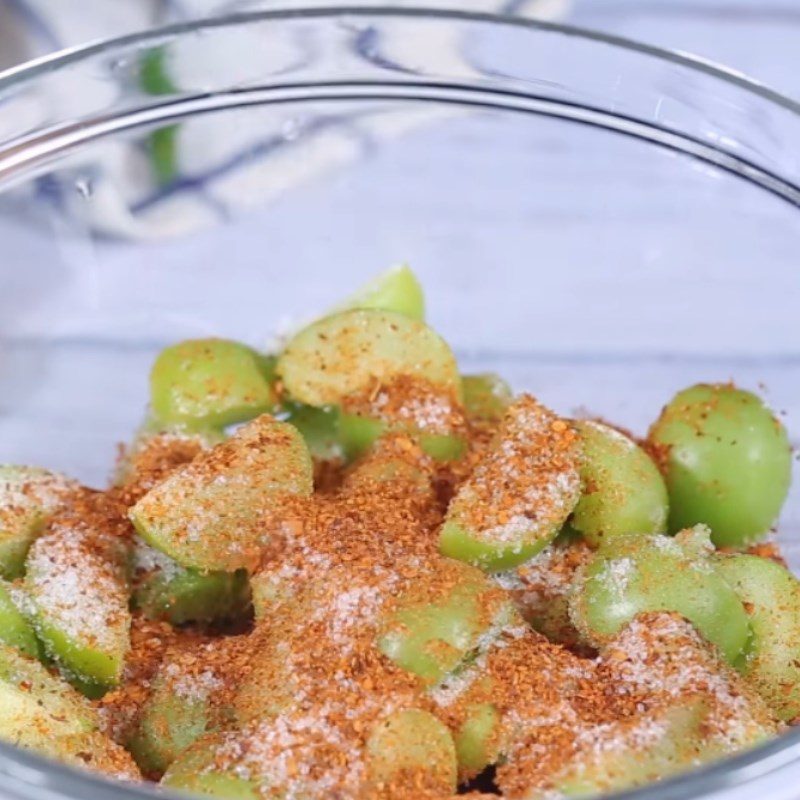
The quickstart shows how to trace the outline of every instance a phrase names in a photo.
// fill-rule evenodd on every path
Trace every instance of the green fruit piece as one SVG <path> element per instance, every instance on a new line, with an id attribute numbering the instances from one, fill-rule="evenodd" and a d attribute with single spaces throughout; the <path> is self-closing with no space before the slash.
<path id="1" fill-rule="evenodd" d="M 677 612 L 689 620 L 706 640 L 716 645 L 729 664 L 734 664 L 748 645 L 750 626 L 742 603 L 727 581 L 715 570 L 710 554 L 713 550 L 707 529 L 699 526 L 674 538 L 658 535 L 621 535 L 609 540 L 588 565 L 571 598 L 571 616 L 579 631 L 590 644 L 602 646 L 639 613 L 661 611 Z"/>
<path id="2" fill-rule="evenodd" d="M 140 427 L 130 443 L 126 446 L 121 458 L 117 462 L 112 479 L 112 486 L 118 487 L 144 480 L 150 485 L 158 481 L 165 474 L 181 464 L 190 462 L 199 451 L 209 449 L 225 440 L 225 433 L 217 430 L 207 430 L 192 432 L 162 424 L 149 416 Z"/>
<path id="3" fill-rule="evenodd" d="M 0 643 L 0 739 L 37 752 L 46 751 L 51 741 L 67 736 L 87 733 L 97 729 L 98 723 L 95 713 L 87 701 L 70 686 L 50 673 L 38 662 L 23 655 L 14 648 Z"/>
<path id="4" fill-rule="evenodd" d="M 35 609 L 34 622 L 37 633 L 48 655 L 57 661 L 68 678 L 89 689 L 93 687 L 97 694 L 119 684 L 128 647 L 131 619 L 126 571 L 129 555 L 128 542 L 121 537 L 86 522 L 67 520 L 52 523 L 45 534 L 35 541 L 28 555 L 25 586 Z"/>
<path id="5" fill-rule="evenodd" d="M 275 394 L 265 375 L 261 356 L 245 345 L 232 341 L 220 339 L 186 340 L 167 348 L 160 353 L 153 366 L 150 377 L 151 405 L 153 415 L 160 423 L 195 430 L 224 427 L 249 420 L 275 407 Z"/>
<path id="6" fill-rule="evenodd" d="M 478 570 L 459 563 L 442 561 L 429 576 L 421 574 L 411 589 L 398 599 L 396 608 L 389 614 L 380 631 L 377 643 L 379 650 L 400 667 L 421 677 L 428 686 L 435 685 L 466 661 L 473 659 L 514 619 L 513 607 L 505 592 L 491 582 Z"/>
<path id="7" fill-rule="evenodd" d="M 641 715 L 635 719 L 623 721 L 599 728 L 596 733 L 596 741 L 590 740 L 571 758 L 568 766 L 552 780 L 552 787 L 561 797 L 592 797 L 647 784 L 690 769 L 704 758 L 702 728 L 706 710 L 702 701 L 690 698 L 670 707 L 659 708 Z M 614 746 L 602 746 L 611 741 Z"/>
<path id="8" fill-rule="evenodd" d="M 747 611 L 753 636 L 741 668 L 742 673 L 782 720 L 790 721 L 800 716 L 800 581 L 779 564 L 756 556 L 742 555 L 720 556 L 715 561 L 716 569 L 736 591 Z"/>
<path id="9" fill-rule="evenodd" d="M 379 439 L 369 453 L 350 469 L 345 476 L 342 488 L 346 492 L 371 491 L 376 484 L 387 484 L 403 493 L 415 488 L 420 494 L 433 495 L 433 466 L 431 461 L 426 458 L 420 446 L 409 437 L 389 434 Z"/>
<path id="10" fill-rule="evenodd" d="M 759 539 L 775 523 L 788 492 L 791 476 L 791 449 L 785 428 L 756 395 L 727 385 L 701 385 L 681 391 L 667 406 L 649 432 L 649 438 L 662 458 L 670 500 L 669 528 L 673 532 L 698 523 L 707 524 L 712 530 L 714 543 L 720 546 L 740 547 Z"/>
<path id="11" fill-rule="evenodd" d="M 0 577 L 10 580 L 23 576 L 26 556 L 32 542 L 43 530 L 48 519 L 62 504 L 67 494 L 77 487 L 75 483 L 59 475 L 37 468 L 6 465 L 0 467 Z"/>
<path id="12" fill-rule="evenodd" d="M 242 570 L 234 573 L 220 572 L 204 572 L 191 568 L 182 567 L 167 556 L 138 540 L 135 546 L 135 581 L 133 600 L 147 618 L 165 620 L 174 625 L 181 625 L 188 622 L 209 622 L 235 619 L 244 615 L 251 604 L 247 573 Z"/>
<path id="13" fill-rule="evenodd" d="M 502 571 L 526 562 L 547 546 L 557 535 L 581 496 L 579 474 L 580 444 L 577 434 L 571 426 L 529 396 L 524 395 L 507 409 L 494 444 L 483 455 L 470 476 L 460 487 L 450 504 L 440 538 L 440 550 L 444 555 L 474 564 L 488 571 Z"/>
<path id="14" fill-rule="evenodd" d="M 381 420 L 352 414 L 342 414 L 339 423 L 339 436 L 342 448 L 348 462 L 366 455 L 380 437 L 388 433 L 404 433 L 416 439 L 424 453 L 437 461 L 453 461 L 462 457 L 466 449 L 466 443 L 462 438 L 454 435 L 427 433 L 419 430 L 412 425 L 388 425 Z"/>
<path id="15" fill-rule="evenodd" d="M 23 589 L 0 580 L 0 642 L 17 649 L 24 654 L 32 658 L 38 658 L 40 654 L 39 644 L 30 620 L 22 610 L 31 602 L 25 597 Z"/>
<path id="16" fill-rule="evenodd" d="M 335 407 L 327 407 L 319 408 L 292 402 L 286 402 L 283 407 L 283 417 L 285 421 L 297 428 L 302 435 L 312 456 L 317 459 L 328 460 L 339 458 L 342 450 L 339 439 L 339 410 Z"/>
<path id="17" fill-rule="evenodd" d="M 165 186 L 172 182 L 178 175 L 177 150 L 179 126 L 164 126 L 152 132 L 147 137 L 146 146 L 150 156 L 153 173 L 159 185 Z"/>
<path id="18" fill-rule="evenodd" d="M 310 496 L 313 489 L 313 468 L 310 456 L 300 433 L 291 425 L 264 415 L 237 430 L 228 440 L 209 451 L 199 454 L 190 464 L 178 469 L 139 500 L 128 513 L 141 538 L 149 544 L 165 553 L 181 565 L 201 570 L 233 572 L 242 568 L 253 570 L 259 563 L 262 547 L 268 543 L 269 527 L 265 522 L 268 514 L 279 513 L 276 508 L 280 501 L 290 496 Z"/>
<path id="19" fill-rule="evenodd" d="M 596 663 L 600 685 L 613 686 L 619 695 L 635 695 L 638 710 L 673 703 L 675 698 L 695 696 L 703 699 L 707 710 L 704 728 L 703 752 L 709 754 L 713 751 L 721 755 L 733 753 L 755 745 L 776 735 L 780 725 L 763 700 L 735 669 L 724 662 L 717 648 L 704 639 L 689 620 L 674 612 L 656 612 L 639 615 L 604 647 Z"/>
<path id="20" fill-rule="evenodd" d="M 274 384 L 277 379 L 277 372 L 278 355 L 273 353 L 268 354 L 264 354 L 256 352 L 256 358 L 259 369 L 262 375 L 269 384 Z"/>
<path id="21" fill-rule="evenodd" d="M 452 737 L 447 727 L 429 712 L 416 709 L 405 709 L 394 713 L 375 725 L 366 744 L 367 768 L 373 785 L 387 787 L 400 778 L 409 782 L 411 774 L 416 779 L 414 785 L 432 791 L 440 791 L 444 797 L 456 791 L 457 773 L 456 752 Z"/>
<path id="22" fill-rule="evenodd" d="M 166 53 L 164 47 L 156 47 L 143 52 L 139 66 L 139 85 L 144 92 L 150 95 L 168 95 L 175 94 L 179 91 L 170 77 L 166 65 Z"/>
<path id="23" fill-rule="evenodd" d="M 250 576 L 250 583 L 255 621 L 270 620 L 275 609 L 295 596 L 295 588 L 282 574 L 279 570 L 265 569 Z"/>
<path id="24" fill-rule="evenodd" d="M 210 670 L 194 675 L 181 670 L 177 664 L 169 662 L 162 666 L 140 716 L 137 729 L 127 746 L 142 770 L 148 775 L 161 774 L 191 745 L 207 732 L 216 727 L 218 714 L 209 704 L 209 697 L 221 688 L 221 682 Z"/>
<path id="25" fill-rule="evenodd" d="M 147 147 L 149 151 L 154 174 L 160 184 L 164 185 L 170 183 L 176 176 L 178 171 L 177 160 L 177 136 L 180 126 L 172 125 L 152 131 L 147 138 Z M 163 46 L 151 49 L 144 53 L 140 63 L 139 82 L 142 91 L 150 95 L 171 95 L 179 92 L 169 75 L 165 61 L 165 51 Z"/>
<path id="26" fill-rule="evenodd" d="M 569 541 L 562 537 L 525 564 L 509 572 L 497 574 L 494 579 L 509 592 L 522 617 L 537 631 L 553 642 L 563 644 L 574 650 L 580 648 L 581 638 L 570 617 L 569 608 L 570 596 L 580 570 L 593 558 L 594 552 L 586 542 L 579 540 Z"/>
<path id="27" fill-rule="evenodd" d="M 133 782 L 141 781 L 142 776 L 128 752 L 99 730 L 82 733 L 60 736 L 42 742 L 40 747 L 35 748 L 40 755 L 56 760 L 70 767 L 87 770 L 118 780 Z"/>
<path id="28" fill-rule="evenodd" d="M 455 735 L 455 744 L 459 770 L 462 776 L 473 777 L 497 760 L 498 735 L 502 720 L 497 708 L 492 703 L 480 703 L 469 709 L 467 717 Z"/>
<path id="29" fill-rule="evenodd" d="M 581 465 L 583 492 L 571 518 L 571 526 L 596 547 L 606 538 L 629 533 L 665 533 L 667 528 L 668 496 L 664 481 L 655 464 L 645 451 L 627 436 L 606 425 L 591 421 L 579 421 L 575 423 L 581 438 L 584 453 Z"/>
<path id="30" fill-rule="evenodd" d="M 226 771 L 217 765 L 217 751 L 220 744 L 226 740 L 222 734 L 211 733 L 204 736 L 187 749 L 172 763 L 161 781 L 162 786 L 196 795 L 223 798 L 227 800 L 262 800 L 257 783 L 236 774 L 235 768 Z"/>
<path id="31" fill-rule="evenodd" d="M 395 312 L 420 321 L 425 319 L 425 301 L 422 286 L 413 271 L 406 264 L 391 268 L 372 279 L 341 304 L 335 308 L 334 312 L 357 309 L 369 309 Z"/>
<path id="32" fill-rule="evenodd" d="M 380 420 L 353 414 L 344 414 L 340 417 L 339 434 L 343 451 L 348 461 L 353 461 L 367 454 L 373 446 L 387 431 L 387 425 Z"/>
<path id="33" fill-rule="evenodd" d="M 289 342 L 278 363 L 277 372 L 292 400 L 315 406 L 341 405 L 349 398 L 359 398 L 400 376 L 420 380 L 456 400 L 460 399 L 460 377 L 454 355 L 444 340 L 422 322 L 395 312 L 359 309 L 333 315 L 314 323 L 300 332 Z"/>
<path id="34" fill-rule="evenodd" d="M 499 422 L 513 400 L 513 394 L 509 384 L 493 372 L 473 375 L 463 375 L 462 384 L 465 410 L 469 418 L 492 422 Z"/>

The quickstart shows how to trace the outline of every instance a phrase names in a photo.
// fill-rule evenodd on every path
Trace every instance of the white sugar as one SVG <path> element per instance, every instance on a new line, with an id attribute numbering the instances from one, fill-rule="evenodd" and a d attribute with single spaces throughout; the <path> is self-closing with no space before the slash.
<path id="1" fill-rule="evenodd" d="M 102 539 L 103 534 L 57 524 L 31 547 L 28 565 L 28 585 L 37 609 L 65 635 L 83 646 L 111 649 L 119 642 L 119 622 L 127 619 L 128 598 L 117 565 L 102 558 L 90 542 L 92 535 Z"/>

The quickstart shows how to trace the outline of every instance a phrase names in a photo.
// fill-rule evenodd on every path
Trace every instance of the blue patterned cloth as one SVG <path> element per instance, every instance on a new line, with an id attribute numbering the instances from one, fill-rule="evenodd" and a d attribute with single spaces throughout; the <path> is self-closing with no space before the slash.
<path id="1" fill-rule="evenodd" d="M 177 235 L 224 220 L 249 206 L 270 201 L 295 185 L 353 162 L 380 141 L 404 136 L 458 112 L 451 109 L 428 109 L 422 113 L 388 114 L 316 114 L 311 119 L 270 119 L 254 114 L 241 117 L 242 124 L 231 125 L 228 114 L 160 132 L 156 140 L 127 142 L 117 138 L 106 143 L 88 167 L 56 173 L 35 182 L 36 201 L 49 203 L 94 232 L 127 239 L 156 239 Z M 276 6 L 275 2 L 244 0 L 91 0 L 91 9 L 61 0 L 6 0 L 0 3 L 0 68 L 58 50 L 172 23 L 238 11 L 249 11 Z M 197 85 L 205 72 L 214 79 L 231 74 L 230 84 L 236 84 L 236 69 L 254 72 L 272 69 L 270 46 L 264 46 L 262 32 L 253 37 L 252 47 L 238 39 L 235 54 L 220 48 L 209 65 L 207 47 L 200 58 L 191 41 L 180 42 L 160 69 L 162 81 Z M 558 19 L 566 14 L 569 0 L 439 0 L 436 6 Z M 40 93 L 41 119 L 55 121 L 75 115 L 64 99 L 82 93 L 114 90 L 96 81 Z M 460 44 L 443 29 L 434 41 L 404 43 L 396 59 L 413 59 L 414 46 L 436 54 L 444 69 L 461 57 Z M 368 28 L 358 34 L 353 46 L 364 58 L 391 68 L 393 53 L 375 41 L 374 31 Z M 420 0 L 393 0 L 395 6 L 420 6 Z M 281 1 L 280 8 L 308 5 L 297 0 Z M 302 159 L 291 144 L 299 140 L 304 144 Z M 82 202 L 81 195 L 92 194 L 94 202 Z"/>

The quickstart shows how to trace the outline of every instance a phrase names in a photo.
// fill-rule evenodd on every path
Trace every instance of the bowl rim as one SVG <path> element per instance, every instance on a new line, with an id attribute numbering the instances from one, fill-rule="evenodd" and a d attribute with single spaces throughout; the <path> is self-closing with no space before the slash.
<path id="1" fill-rule="evenodd" d="M 162 44 L 183 34 L 220 29 L 258 22 L 329 18 L 342 16 L 470 22 L 546 32 L 603 44 L 694 70 L 757 96 L 800 118 L 800 100 L 779 91 L 743 72 L 698 55 L 648 44 L 626 37 L 569 24 L 557 23 L 506 14 L 466 11 L 432 6 L 396 7 L 388 5 L 359 5 L 301 6 L 231 13 L 151 28 L 112 38 L 99 39 L 57 51 L 0 71 L 0 94 L 72 64 L 122 48 L 143 44 Z M 789 768 L 800 773 L 800 730 L 799 726 L 772 740 L 727 759 L 657 783 L 607 796 L 614 800 L 695 800 L 730 789 L 747 787 Z M 170 795 L 150 784 L 139 785 L 119 782 L 73 769 L 0 741 L 0 776 L 4 776 L 3 788 L 19 798 L 48 797 L 61 799 L 60 790 L 73 792 L 70 797 L 134 799 Z M 42 780 L 42 772 L 49 777 L 45 786 Z"/>
<path id="2" fill-rule="evenodd" d="M 80 45 L 61 49 L 0 71 L 0 92 L 39 76 L 99 54 L 118 48 L 149 42 L 163 42 L 182 34 L 228 27 L 254 22 L 320 18 L 338 16 L 360 16 L 463 21 L 543 31 L 605 44 L 689 68 L 750 92 L 800 116 L 800 98 L 796 99 L 741 71 L 697 54 L 656 46 L 627 37 L 575 25 L 545 21 L 506 13 L 472 12 L 434 6 L 395 7 L 390 4 L 378 5 L 341 5 L 321 6 L 309 5 L 232 13 L 146 29 L 117 37 L 97 39 Z"/>

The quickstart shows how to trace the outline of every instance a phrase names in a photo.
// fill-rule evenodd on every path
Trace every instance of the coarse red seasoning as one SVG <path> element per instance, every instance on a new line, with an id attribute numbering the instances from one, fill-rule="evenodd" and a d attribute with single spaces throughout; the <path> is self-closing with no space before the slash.
<path id="1" fill-rule="evenodd" d="M 456 464 L 440 465 L 424 454 L 411 432 L 388 433 L 355 466 L 317 465 L 317 492 L 281 496 L 279 502 L 255 504 L 245 523 L 258 532 L 249 558 L 256 622 L 233 630 L 170 625 L 133 613 L 122 684 L 96 702 L 106 734 L 121 745 L 129 744 L 157 681 L 183 702 L 204 704 L 209 721 L 206 733 L 191 747 L 200 775 L 222 772 L 247 782 L 263 800 L 300 797 L 444 800 L 456 791 L 453 763 L 431 745 L 430 758 L 381 773 L 374 753 L 375 731 L 407 712 L 432 715 L 457 737 L 479 707 L 492 707 L 497 721 L 483 742 L 487 753 L 497 764 L 493 787 L 508 798 L 557 796 L 558 780 L 573 769 L 588 770 L 607 751 L 644 752 L 659 742 L 669 721 L 665 710 L 685 702 L 706 709 L 706 738 L 724 753 L 779 727 L 765 706 L 682 618 L 667 614 L 648 615 L 632 622 L 599 655 L 581 646 L 565 609 L 571 585 L 593 551 L 585 544 L 555 543 L 519 570 L 492 578 L 439 554 L 438 535 L 451 497 L 468 498 L 468 523 L 489 540 L 502 540 L 515 525 L 546 525 L 580 489 L 577 436 L 573 427 L 526 395 L 517 402 L 516 415 L 500 423 L 466 421 L 456 405 L 435 405 L 414 381 L 401 401 L 378 386 L 356 409 L 438 432 L 457 433 L 467 442 L 467 455 Z M 243 454 L 233 443 L 213 448 L 197 437 L 159 433 L 141 442 L 127 460 L 117 485 L 104 494 L 74 489 L 49 524 L 39 546 L 63 560 L 40 565 L 62 577 L 76 568 L 91 569 L 88 585 L 49 581 L 52 591 L 39 602 L 58 604 L 62 613 L 79 606 L 99 618 L 127 612 L 118 553 L 129 550 L 134 534 L 125 514 L 146 495 L 187 475 L 201 483 L 233 471 L 255 495 L 259 487 L 246 474 L 257 460 L 261 434 L 254 433 Z M 377 643 L 406 635 L 418 608 L 447 609 L 453 595 L 474 580 L 473 612 L 453 641 L 431 641 L 422 650 L 435 664 L 461 664 L 431 681 L 396 664 Z M 474 779 L 478 770 L 461 769 L 460 781 Z M 525 620 L 562 643 L 554 643 L 532 629 Z"/>

